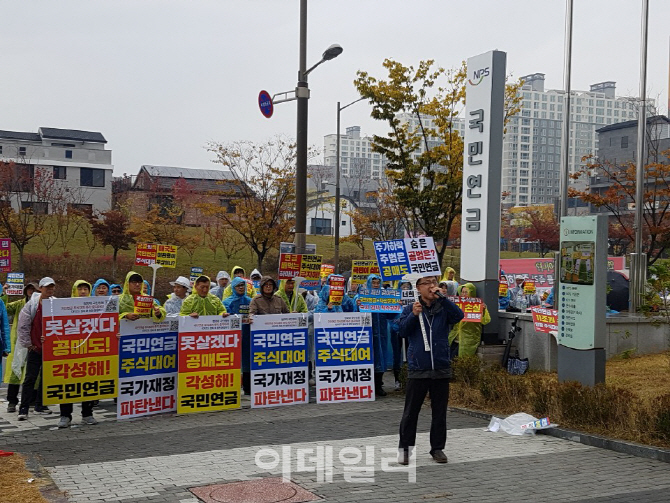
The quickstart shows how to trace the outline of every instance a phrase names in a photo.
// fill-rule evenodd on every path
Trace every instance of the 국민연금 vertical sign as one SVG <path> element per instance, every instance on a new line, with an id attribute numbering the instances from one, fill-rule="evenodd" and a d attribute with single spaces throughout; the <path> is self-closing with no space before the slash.
<path id="1" fill-rule="evenodd" d="M 258 315 L 251 326 L 251 406 L 255 408 L 305 403 L 309 402 L 308 391 L 308 321 L 306 314 Z"/>
<path id="2" fill-rule="evenodd" d="M 197 318 L 184 316 L 179 318 L 178 389 L 177 412 L 182 413 L 204 412 L 240 408 L 241 330 L 241 318 L 237 316 L 222 317 L 218 316 L 201 316 Z"/>
<path id="3" fill-rule="evenodd" d="M 374 241 L 374 247 L 381 276 L 383 280 L 397 280 L 410 273 L 414 273 L 424 276 L 440 276 L 441 272 L 438 258 L 432 237 L 420 237 L 418 238 L 409 238 L 386 241 Z"/>
<path id="4" fill-rule="evenodd" d="M 373 383 L 374 369 L 372 347 L 371 313 L 318 313 L 314 315 L 317 403 L 328 403 L 354 401 L 369 401 L 375 399 L 375 392 Z"/>
<path id="5" fill-rule="evenodd" d="M 44 342 L 43 347 L 43 404 L 48 405 L 96 400 L 117 397 L 118 364 L 118 297 L 77 297 L 76 298 L 48 299 L 42 301 Z"/>
<path id="6" fill-rule="evenodd" d="M 0 272 L 11 272 L 11 238 L 0 238 Z"/>
<path id="7" fill-rule="evenodd" d="M 156 323 L 149 319 L 141 319 L 134 321 L 123 319 L 120 323 L 119 378 L 119 388 L 117 406 L 117 416 L 119 420 L 165 412 L 176 411 L 177 375 L 178 319 L 169 318 L 165 321 Z"/>

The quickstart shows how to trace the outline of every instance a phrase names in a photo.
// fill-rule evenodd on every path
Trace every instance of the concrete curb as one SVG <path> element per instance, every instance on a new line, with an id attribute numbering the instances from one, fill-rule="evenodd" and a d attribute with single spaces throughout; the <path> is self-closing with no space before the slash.
<path id="1" fill-rule="evenodd" d="M 619 440 L 609 438 L 585 433 L 568 430 L 557 427 L 537 431 L 538 434 L 543 434 L 580 443 L 586 445 L 644 458 L 658 460 L 666 463 L 670 463 L 670 450 Z M 456 407 L 448 407 L 448 410 L 487 420 L 491 420 L 492 414 Z"/>

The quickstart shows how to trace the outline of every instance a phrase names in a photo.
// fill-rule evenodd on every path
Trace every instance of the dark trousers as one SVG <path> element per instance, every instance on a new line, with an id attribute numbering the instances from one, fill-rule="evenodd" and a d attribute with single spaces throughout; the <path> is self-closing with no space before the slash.
<path id="1" fill-rule="evenodd" d="M 21 400 L 19 412 L 27 412 L 33 398 L 33 394 L 36 392 L 35 401 L 35 407 L 42 407 L 42 380 L 40 371 L 42 367 L 42 357 L 41 353 L 29 350 L 27 354 L 26 365 L 26 372 L 23 384 L 23 392 L 21 396 Z M 39 375 L 39 383 L 35 392 L 34 388 Z"/>
<path id="2" fill-rule="evenodd" d="M 82 418 L 88 417 L 93 415 L 93 411 L 94 401 L 85 401 L 81 403 L 82 407 Z M 67 404 L 60 404 L 60 416 L 65 417 L 72 419 L 73 406 L 72 402 Z"/>
<path id="3" fill-rule="evenodd" d="M 431 454 L 437 450 L 443 450 L 446 444 L 447 428 L 446 414 L 449 395 L 449 379 L 436 379 L 422 378 L 418 379 L 408 378 L 406 386 L 406 397 L 404 409 L 399 431 L 400 436 L 399 448 L 406 449 L 415 446 L 418 417 L 427 393 L 430 392 L 432 415 L 430 434 Z"/>
<path id="4" fill-rule="evenodd" d="M 7 400 L 9 404 L 17 405 L 19 402 L 18 398 L 19 390 L 21 386 L 20 384 L 8 384 L 7 393 Z"/>

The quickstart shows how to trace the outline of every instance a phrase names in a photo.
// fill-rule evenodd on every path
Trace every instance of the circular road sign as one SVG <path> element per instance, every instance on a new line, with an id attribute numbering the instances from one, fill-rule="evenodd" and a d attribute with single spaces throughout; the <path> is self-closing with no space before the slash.
<path id="1" fill-rule="evenodd" d="M 261 90 L 258 97 L 259 105 L 260 110 L 264 117 L 271 118 L 273 114 L 273 108 L 272 98 L 268 92 L 264 90 Z"/>

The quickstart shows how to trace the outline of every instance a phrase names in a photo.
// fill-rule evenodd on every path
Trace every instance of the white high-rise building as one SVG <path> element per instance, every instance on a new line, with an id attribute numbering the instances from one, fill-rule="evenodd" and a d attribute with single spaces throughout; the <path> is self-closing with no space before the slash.
<path id="1" fill-rule="evenodd" d="M 385 157 L 372 151 L 372 138 L 368 136 L 361 137 L 360 126 L 346 127 L 346 134 L 340 136 L 340 165 L 342 177 L 357 177 L 368 179 L 378 179 L 384 176 L 384 170 L 386 163 Z M 336 156 L 337 134 L 324 135 L 324 165 L 329 166 L 336 166 Z"/>
<path id="2" fill-rule="evenodd" d="M 504 200 L 505 206 L 526 206 L 534 204 L 553 204 L 560 194 L 561 134 L 564 106 L 564 90 L 544 90 L 545 74 L 537 73 L 523 77 L 521 111 L 509 121 L 503 145 L 502 190 L 507 194 Z M 609 81 L 591 85 L 589 91 L 572 91 L 569 170 L 572 174 L 583 166 L 582 157 L 589 155 L 597 155 L 598 137 L 595 131 L 606 125 L 631 120 L 637 118 L 637 101 L 632 97 L 615 97 L 615 82 Z"/>

